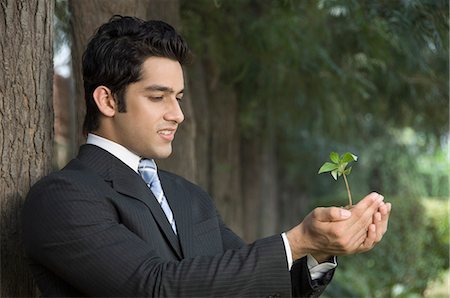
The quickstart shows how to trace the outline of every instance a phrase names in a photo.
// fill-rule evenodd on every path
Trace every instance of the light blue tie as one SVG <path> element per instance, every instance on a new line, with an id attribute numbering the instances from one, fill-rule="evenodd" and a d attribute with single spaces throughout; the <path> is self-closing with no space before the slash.
<path id="1" fill-rule="evenodd" d="M 138 170 L 141 176 L 145 182 L 149 187 L 159 203 L 167 218 L 175 234 L 177 234 L 176 229 L 175 221 L 172 212 L 164 195 L 159 178 L 157 174 L 156 164 L 153 160 L 145 159 L 141 159 L 139 165 Z"/>

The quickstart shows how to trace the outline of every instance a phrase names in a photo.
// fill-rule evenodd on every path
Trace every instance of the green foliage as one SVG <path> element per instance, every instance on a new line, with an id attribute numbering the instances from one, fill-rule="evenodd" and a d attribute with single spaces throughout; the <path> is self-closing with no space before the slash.
<path id="1" fill-rule="evenodd" d="M 450 240 L 450 219 L 449 198 L 443 199 L 432 199 L 428 198 L 423 201 L 425 208 L 427 217 L 431 226 L 434 227 L 434 232 L 435 238 L 434 245 L 436 245 L 438 250 L 438 255 L 445 259 L 448 267 L 449 262 Z"/>
<path id="2" fill-rule="evenodd" d="M 343 175 L 350 175 L 352 167 L 346 168 L 349 162 L 357 161 L 358 157 L 352 153 L 348 152 L 340 156 L 335 152 L 330 152 L 330 160 L 333 162 L 325 162 L 319 170 L 319 174 L 326 172 L 331 172 L 332 177 L 336 180 Z"/>
<path id="3" fill-rule="evenodd" d="M 411 150 L 408 144 L 398 145 L 393 130 L 402 131 L 406 126 L 431 139 L 438 139 L 447 133 L 448 113 L 441 112 L 448 109 L 448 1 L 281 1 L 255 0 L 227 1 L 198 0 L 194 1 L 180 1 L 184 33 L 198 58 L 214 66 L 209 69 L 209 75 L 233 87 L 239 97 L 241 135 L 247 138 L 264 134 L 266 130 L 276 131 L 279 170 L 288 173 L 289 188 L 305 194 L 335 190 L 331 187 L 303 182 L 311 179 L 311 174 L 330 148 L 339 148 L 351 141 L 354 150 L 369 157 L 365 152 L 382 157 L 387 153 L 386 146 L 396 150 L 416 151 L 385 167 L 373 180 L 385 180 L 385 185 L 371 181 L 370 175 L 376 172 L 377 163 L 368 158 L 367 173 L 359 171 L 357 179 L 362 181 L 357 185 L 368 189 L 387 185 L 397 192 L 404 186 L 399 170 L 394 174 L 397 163 L 414 163 L 418 156 L 432 154 L 435 149 L 421 146 Z M 435 185 L 445 183 L 445 175 L 428 183 Z M 419 174 L 408 169 L 408 176 Z M 384 179 L 385 172 L 394 172 Z"/>
<path id="4" fill-rule="evenodd" d="M 380 297 L 413 296 L 414 293 L 422 295 L 430 281 L 438 277 L 440 272 L 448 267 L 448 238 L 442 237 L 434 218 L 448 221 L 449 216 L 446 202 L 441 201 L 440 209 L 445 211 L 438 213 L 433 213 L 430 218 L 421 201 L 412 197 L 395 197 L 386 199 L 392 202 L 393 206 L 388 231 L 380 244 L 371 251 L 367 253 L 339 258 L 339 268 L 336 272 L 334 281 L 326 292 L 327 297 L 342 297 L 345 293 L 345 297 Z"/>
<path id="5" fill-rule="evenodd" d="M 257 129 L 265 119 L 264 114 L 271 112 L 283 127 L 288 119 L 297 127 L 305 127 L 326 136 L 339 139 L 357 134 L 367 115 L 390 126 L 412 125 L 417 128 L 428 129 L 428 124 L 443 132 L 447 118 L 430 112 L 429 107 L 436 106 L 444 109 L 447 105 L 448 91 L 447 72 L 436 64 L 438 59 L 445 66 L 448 59 L 446 51 L 448 43 L 446 17 L 448 4 L 416 1 L 403 4 L 399 2 L 315 1 L 224 1 L 219 8 L 210 1 L 202 1 L 202 9 L 210 15 L 203 18 L 203 27 L 216 32 L 209 31 L 208 38 L 195 38 L 203 43 L 218 63 L 224 80 L 236 85 L 241 99 L 243 124 L 249 124 L 246 128 Z M 267 111 L 269 104 L 274 101 L 273 110 Z M 438 71 L 442 71 L 443 76 L 438 76 Z M 418 117 L 418 113 L 427 117 Z"/>
<path id="6" fill-rule="evenodd" d="M 450 198 L 449 188 L 450 161 L 447 156 L 448 152 L 446 146 L 442 146 L 437 148 L 434 152 L 434 154 L 430 154 L 419 156 L 417 160 L 417 171 L 420 176 L 420 178 L 424 182 L 425 196 L 436 197 L 440 197 L 446 199 Z"/>
<path id="7" fill-rule="evenodd" d="M 346 153 L 341 156 L 334 151 L 330 153 L 330 158 L 331 162 L 325 162 L 320 169 L 318 173 L 331 172 L 332 177 L 336 180 L 341 176 L 343 176 L 348 195 L 349 203 L 349 207 L 352 207 L 352 198 L 351 193 L 346 176 L 347 176 L 351 173 L 352 167 L 346 168 L 349 162 L 357 161 L 358 157 L 355 155 L 349 152 Z"/>

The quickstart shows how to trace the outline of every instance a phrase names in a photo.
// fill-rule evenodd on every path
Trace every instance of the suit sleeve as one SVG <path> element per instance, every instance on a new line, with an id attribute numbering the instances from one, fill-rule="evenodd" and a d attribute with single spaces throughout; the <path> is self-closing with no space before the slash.
<path id="1" fill-rule="evenodd" d="M 324 291 L 331 280 L 334 274 L 335 269 L 333 269 L 328 272 L 321 278 L 314 280 L 311 279 L 310 273 L 307 264 L 307 257 L 304 257 L 294 262 L 290 272 L 291 276 L 292 292 L 292 297 L 319 297 Z"/>
<path id="2" fill-rule="evenodd" d="M 308 267 L 306 257 L 294 262 L 290 272 L 292 296 L 295 297 L 319 297 L 324 291 L 334 275 L 334 269 L 329 271 L 321 278 L 316 280 L 312 280 Z M 224 224 L 219 214 L 218 215 L 225 249 L 234 248 L 238 248 L 244 246 L 245 242 Z M 288 270 L 287 265 L 285 270 Z"/>
<path id="3" fill-rule="evenodd" d="M 291 297 L 291 279 L 286 267 L 286 259 L 282 240 L 280 235 L 265 238 L 248 245 L 241 246 L 238 237 L 233 236 L 231 231 L 225 230 L 223 237 L 229 248 L 221 254 L 213 256 L 200 256 L 179 261 L 163 261 L 148 244 L 121 224 L 113 205 L 109 203 L 104 193 L 95 187 L 76 182 L 64 176 L 45 179 L 32 188 L 24 206 L 23 228 L 25 250 L 30 258 L 41 264 L 82 293 L 89 296 L 190 297 L 232 296 L 241 297 L 274 296 Z"/>

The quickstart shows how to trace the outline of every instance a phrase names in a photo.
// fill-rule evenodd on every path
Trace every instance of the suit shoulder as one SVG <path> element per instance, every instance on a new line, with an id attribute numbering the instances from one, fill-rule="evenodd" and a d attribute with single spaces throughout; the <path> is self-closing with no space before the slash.
<path id="1" fill-rule="evenodd" d="M 49 195 L 57 193 L 64 193 L 68 196 L 71 192 L 90 191 L 96 191 L 95 183 L 92 179 L 92 173 L 78 161 L 74 158 L 67 166 L 44 177 L 37 181 L 31 188 L 27 196 L 27 201 L 35 197 L 40 197 L 44 195 Z"/>

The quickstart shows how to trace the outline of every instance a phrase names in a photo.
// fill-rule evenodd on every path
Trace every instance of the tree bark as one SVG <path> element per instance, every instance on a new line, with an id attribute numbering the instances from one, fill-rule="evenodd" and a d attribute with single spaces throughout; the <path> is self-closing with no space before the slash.
<path id="1" fill-rule="evenodd" d="M 259 238 L 280 232 L 279 227 L 279 212 L 280 208 L 279 203 L 280 193 L 278 185 L 278 168 L 276 152 L 276 141 L 274 129 L 270 114 L 270 107 L 266 112 L 265 120 L 261 125 L 260 134 L 255 134 L 241 139 L 242 153 L 241 165 L 242 165 L 242 191 L 244 199 L 244 211 L 245 217 L 244 236 L 247 241 L 252 241 Z"/>
<path id="2" fill-rule="evenodd" d="M 37 289 L 31 277 L 21 244 L 21 208 L 25 197 L 32 184 L 51 171 L 53 138 L 52 83 L 53 67 L 52 68 L 53 50 L 52 44 L 53 36 L 52 26 L 54 5 L 52 0 L 3 0 L 0 9 L 0 61 L 2 61 L 2 70 L 0 74 L 0 109 L 1 125 L 0 129 L 1 159 L 0 193 L 1 205 L 1 297 L 29 297 L 38 295 Z"/>
<path id="3" fill-rule="evenodd" d="M 223 84 L 220 84 L 212 90 L 210 101 L 211 101 L 210 117 L 211 137 L 210 165 L 211 173 L 211 193 L 224 220 L 233 231 L 240 235 L 243 235 L 243 205 L 244 203 L 241 190 L 241 185 L 240 142 L 239 144 L 240 136 L 237 108 L 237 97 L 232 87 Z"/>
<path id="4" fill-rule="evenodd" d="M 201 61 L 197 61 L 187 68 L 188 78 L 188 86 L 187 90 L 189 91 L 192 106 L 192 110 L 195 126 L 195 167 L 196 169 L 195 182 L 204 189 L 211 192 L 211 164 L 210 160 L 211 148 L 211 139 L 210 134 L 211 132 L 209 112 L 210 107 L 209 96 L 207 85 L 207 81 L 203 65 Z"/>

